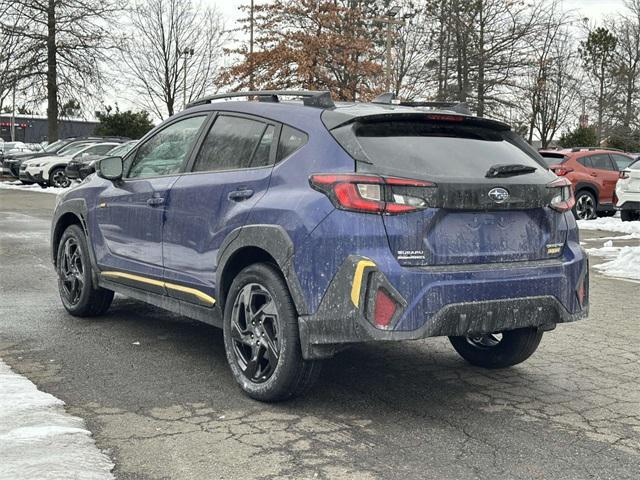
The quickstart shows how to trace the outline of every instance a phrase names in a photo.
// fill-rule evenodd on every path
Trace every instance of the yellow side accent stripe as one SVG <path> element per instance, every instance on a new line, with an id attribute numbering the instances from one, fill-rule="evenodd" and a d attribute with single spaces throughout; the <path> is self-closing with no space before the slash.
<path id="1" fill-rule="evenodd" d="M 357 307 L 359 307 L 360 297 L 362 282 L 364 271 L 366 267 L 375 267 L 376 265 L 373 261 L 369 260 L 360 260 L 357 264 L 355 269 L 351 292 L 351 299 L 353 304 Z"/>
<path id="2" fill-rule="evenodd" d="M 101 275 L 108 277 L 125 279 L 156 286 L 178 291 L 189 294 L 194 296 L 203 302 L 212 306 L 217 302 L 214 298 L 196 289 L 166 282 L 152 279 L 149 278 L 117 271 L 106 271 L 101 273 Z"/>

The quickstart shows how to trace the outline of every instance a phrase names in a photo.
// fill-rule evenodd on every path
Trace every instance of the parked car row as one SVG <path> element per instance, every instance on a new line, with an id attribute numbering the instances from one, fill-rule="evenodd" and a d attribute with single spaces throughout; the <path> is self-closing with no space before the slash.
<path id="1" fill-rule="evenodd" d="M 603 216 L 612 216 L 620 209 L 624 221 L 640 218 L 640 198 L 636 198 L 640 191 L 640 182 L 636 183 L 634 173 L 640 166 L 637 160 L 637 156 L 610 149 L 591 147 L 578 147 L 569 149 L 553 150 L 543 150 L 539 152 L 549 167 L 556 175 L 567 178 L 572 183 L 575 193 L 576 202 L 573 208 L 573 213 L 577 219 L 588 220 Z"/>
<path id="2" fill-rule="evenodd" d="M 11 176 L 19 179 L 26 184 L 37 183 L 44 187 L 48 186 L 63 187 L 69 186 L 71 182 L 65 171 L 66 166 L 71 160 L 82 161 L 96 155 L 105 155 L 111 150 L 131 140 L 125 137 L 95 137 L 76 137 L 59 140 L 49 145 L 40 152 L 24 152 L 7 154 L 3 161 L 4 170 Z"/>

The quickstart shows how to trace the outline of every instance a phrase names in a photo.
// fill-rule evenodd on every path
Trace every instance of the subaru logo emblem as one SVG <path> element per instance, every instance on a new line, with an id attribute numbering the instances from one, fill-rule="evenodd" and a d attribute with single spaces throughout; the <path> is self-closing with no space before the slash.
<path id="1" fill-rule="evenodd" d="M 488 192 L 488 196 L 496 203 L 502 203 L 506 201 L 510 196 L 509 192 L 505 189 L 501 187 L 497 187 L 492 189 Z"/>

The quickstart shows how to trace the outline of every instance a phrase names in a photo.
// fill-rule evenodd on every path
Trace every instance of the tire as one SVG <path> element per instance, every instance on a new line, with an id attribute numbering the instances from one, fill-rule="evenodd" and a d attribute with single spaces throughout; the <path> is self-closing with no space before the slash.
<path id="1" fill-rule="evenodd" d="M 71 180 L 66 176 L 64 167 L 57 167 L 50 172 L 48 182 L 49 186 L 59 188 L 68 188 L 71 184 Z"/>
<path id="2" fill-rule="evenodd" d="M 622 210 L 621 213 L 621 220 L 624 222 L 632 221 L 636 221 L 640 220 L 640 211 L 626 210 Z"/>
<path id="3" fill-rule="evenodd" d="M 249 266 L 240 272 L 233 281 L 228 293 L 224 313 L 223 331 L 226 354 L 233 376 L 244 392 L 250 397 L 263 402 L 273 402 L 285 400 L 304 393 L 313 385 L 319 376 L 321 365 L 320 361 L 310 361 L 302 359 L 297 313 L 286 284 L 279 271 L 270 264 L 261 263 Z"/>
<path id="4" fill-rule="evenodd" d="M 573 208 L 573 213 L 576 219 L 581 220 L 591 220 L 597 218 L 597 201 L 594 195 L 589 190 L 581 190 L 575 194 L 575 204 Z"/>
<path id="5" fill-rule="evenodd" d="M 474 365 L 490 369 L 505 368 L 518 364 L 529 358 L 536 350 L 542 338 L 543 331 L 536 328 L 523 328 L 502 332 L 499 340 L 496 334 L 489 334 L 472 337 L 462 336 L 453 336 L 448 338 L 456 351 L 468 362 Z"/>
<path id="6" fill-rule="evenodd" d="M 71 315 L 81 317 L 90 317 L 104 314 L 110 306 L 114 295 L 113 291 L 101 288 L 94 288 L 92 281 L 92 269 L 85 234 L 79 225 L 71 225 L 63 232 L 58 248 L 56 258 L 56 268 L 58 275 L 58 285 L 60 297 L 65 308 Z"/>

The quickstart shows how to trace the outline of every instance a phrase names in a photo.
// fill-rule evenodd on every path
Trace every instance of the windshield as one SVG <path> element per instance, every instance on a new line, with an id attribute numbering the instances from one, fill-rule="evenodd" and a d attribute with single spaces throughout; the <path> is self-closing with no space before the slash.
<path id="1" fill-rule="evenodd" d="M 65 148 L 60 152 L 60 155 L 69 156 L 71 156 L 88 146 L 90 144 L 86 144 L 82 143 L 84 144 L 75 144 Z"/>
<path id="2" fill-rule="evenodd" d="M 43 150 L 46 152 L 54 152 L 67 143 L 69 142 L 64 140 L 63 140 L 59 140 L 49 145 Z"/>
<path id="3" fill-rule="evenodd" d="M 116 147 L 110 151 L 108 153 L 113 156 L 118 156 L 123 157 L 135 146 L 137 142 L 129 142 L 122 145 Z"/>

